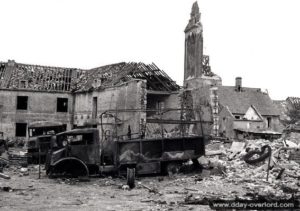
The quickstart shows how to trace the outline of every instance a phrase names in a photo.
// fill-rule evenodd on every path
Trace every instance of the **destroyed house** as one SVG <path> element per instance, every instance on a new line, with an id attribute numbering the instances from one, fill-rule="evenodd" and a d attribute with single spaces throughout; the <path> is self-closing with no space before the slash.
<path id="1" fill-rule="evenodd" d="M 288 110 L 300 110 L 300 98 L 298 97 L 288 97 L 286 100 L 286 105 Z"/>
<path id="2" fill-rule="evenodd" d="M 300 108 L 300 98 L 298 97 L 287 97 L 286 100 L 278 100 L 273 102 L 277 105 L 277 107 L 280 112 L 280 119 L 283 124 L 288 128 L 285 129 L 289 129 L 293 128 L 293 130 L 295 130 L 300 131 L 300 126 L 299 128 L 300 123 L 299 119 L 300 113 L 299 114 Z"/>
<path id="3" fill-rule="evenodd" d="M 88 70 L 84 70 L 75 68 L 64 68 L 23 64 L 10 61 L 0 63 L 0 129 L 4 132 L 5 136 L 11 138 L 15 137 L 20 138 L 28 137 L 27 127 L 31 122 L 47 120 L 48 121 L 59 121 L 66 125 L 68 129 L 79 127 L 96 127 L 107 136 L 118 134 L 127 134 L 129 130 L 133 135 L 147 132 L 150 133 L 157 129 L 157 124 L 158 118 L 151 118 L 159 113 L 159 111 L 165 108 L 174 108 L 174 112 L 179 115 L 179 112 L 175 110 L 180 108 L 179 93 L 180 87 L 163 71 L 158 68 L 155 64 L 133 63 L 119 63 L 100 67 Z M 147 118 L 152 123 L 152 127 L 146 127 Z M 165 118 L 173 115 L 165 113 Z"/>
<path id="4" fill-rule="evenodd" d="M 246 135 L 261 137 L 280 135 L 281 127 L 279 119 L 280 113 L 267 93 L 263 92 L 258 88 L 254 88 L 242 87 L 242 78 L 237 77 L 235 86 L 218 86 L 218 98 L 220 106 L 219 119 L 219 127 L 220 135 L 231 138 L 240 138 Z"/>

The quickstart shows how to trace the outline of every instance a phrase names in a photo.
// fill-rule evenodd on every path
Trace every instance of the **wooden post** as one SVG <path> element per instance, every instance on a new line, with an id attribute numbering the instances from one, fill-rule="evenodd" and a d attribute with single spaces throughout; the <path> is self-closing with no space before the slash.
<path id="1" fill-rule="evenodd" d="M 41 155 L 41 149 L 40 144 L 38 141 L 39 146 L 39 150 L 38 154 L 39 158 L 39 180 L 41 176 L 41 158 L 40 153 Z"/>
<path id="2" fill-rule="evenodd" d="M 161 123 L 160 127 L 161 125 L 161 134 L 162 138 L 164 138 L 164 134 L 162 121 L 161 121 L 160 125 Z M 159 110 L 160 114 L 160 120 L 162 120 L 162 113 L 163 112 Z"/>
<path id="3" fill-rule="evenodd" d="M 266 181 L 268 181 L 269 174 L 270 166 L 271 159 L 272 155 L 272 151 L 271 151 L 268 162 L 267 172 L 267 176 Z"/>

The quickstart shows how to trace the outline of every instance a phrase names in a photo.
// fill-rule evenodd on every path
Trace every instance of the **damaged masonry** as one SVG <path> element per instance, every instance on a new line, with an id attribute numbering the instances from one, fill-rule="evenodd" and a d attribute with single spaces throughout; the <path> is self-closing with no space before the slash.
<path id="1" fill-rule="evenodd" d="M 300 155 L 300 135 L 297 121 L 289 116 L 288 110 L 296 109 L 299 102 L 296 98 L 289 98 L 284 102 L 273 102 L 269 95 L 258 88 L 243 87 L 241 77 L 236 77 L 234 86 L 223 86 L 221 77 L 211 71 L 209 56 L 203 54 L 203 29 L 198 3 L 194 2 L 189 21 L 185 29 L 184 81 L 182 88 L 162 70 L 153 63 L 122 62 L 86 70 L 82 69 L 44 66 L 24 64 L 12 60 L 0 63 L 0 192 L 9 192 L 1 200 L 0 208 L 8 209 L 12 207 L 19 209 L 25 204 L 34 209 L 97 209 L 116 210 L 125 209 L 150 210 L 154 207 L 164 210 L 191 210 L 200 208 L 202 210 L 214 209 L 211 202 L 219 200 L 258 200 L 263 201 L 286 200 L 293 203 L 293 208 L 299 203 Z M 53 204 L 48 204 L 48 194 L 58 195 L 60 199 Z M 33 197 L 37 197 L 41 204 L 33 205 Z M 11 197 L 19 200 L 12 202 Z"/>

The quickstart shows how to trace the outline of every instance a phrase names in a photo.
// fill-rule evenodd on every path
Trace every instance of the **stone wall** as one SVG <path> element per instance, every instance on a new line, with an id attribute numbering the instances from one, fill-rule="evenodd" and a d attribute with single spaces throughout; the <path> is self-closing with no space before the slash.
<path id="1" fill-rule="evenodd" d="M 235 118 L 234 117 L 228 109 L 227 107 L 222 107 L 221 111 L 219 113 L 219 133 L 221 137 L 233 138 L 235 137 L 234 126 L 234 122 Z"/>
<path id="2" fill-rule="evenodd" d="M 145 112 L 141 110 L 146 108 L 146 88 L 145 81 L 138 80 L 134 80 L 120 86 L 105 89 L 105 90 L 94 91 L 89 93 L 84 92 L 82 93 L 76 93 L 75 102 L 74 124 L 77 126 L 95 125 L 99 128 L 100 132 L 105 131 L 107 135 L 112 135 L 116 132 L 114 135 L 127 135 L 129 125 L 131 129 L 131 133 L 139 133 L 143 128 L 146 121 L 146 116 Z M 97 98 L 97 111 L 96 118 L 92 118 L 94 102 Z M 102 116 L 103 127 L 100 126 L 101 120 L 101 114 L 105 112 L 107 113 Z"/>
<path id="3" fill-rule="evenodd" d="M 67 124 L 67 129 L 71 129 L 73 106 L 72 108 L 72 103 L 73 99 L 72 95 L 68 93 L 50 92 L 28 91 L 0 90 L 0 104 L 2 108 L 0 110 L 0 131 L 3 131 L 5 137 L 15 137 L 16 123 L 27 123 L 27 125 L 32 122 L 45 120 L 50 121 L 58 121 Z M 68 98 L 68 112 L 57 112 L 57 98 Z M 28 96 L 28 104 L 26 110 L 17 110 L 17 96 Z"/>
<path id="4" fill-rule="evenodd" d="M 170 120 L 179 121 L 181 117 L 181 94 L 174 92 L 176 93 L 171 93 L 167 95 L 155 95 L 149 94 L 147 97 L 147 108 L 148 110 L 147 115 L 147 119 L 156 119 L 157 121 L 164 120 Z M 163 135 L 169 137 L 180 136 L 179 131 L 180 127 L 179 124 L 165 124 L 151 123 L 147 121 L 146 128 L 146 138 L 161 137 L 163 133 Z M 152 111 L 158 109 L 158 104 L 160 104 L 160 111 Z"/>

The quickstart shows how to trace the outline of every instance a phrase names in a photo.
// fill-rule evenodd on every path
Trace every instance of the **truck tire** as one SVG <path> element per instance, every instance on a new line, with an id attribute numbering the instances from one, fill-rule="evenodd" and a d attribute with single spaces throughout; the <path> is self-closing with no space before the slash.
<path id="1" fill-rule="evenodd" d="M 182 164 L 177 162 L 169 162 L 166 167 L 166 171 L 169 176 L 175 175 L 179 173 L 180 169 Z"/>
<path id="2" fill-rule="evenodd" d="M 135 187 L 135 168 L 127 168 L 127 184 L 129 187 L 131 189 Z"/>
<path id="3" fill-rule="evenodd" d="M 51 165 L 49 170 L 48 173 L 49 177 L 57 176 L 79 178 L 85 177 L 88 178 L 89 176 L 89 170 L 86 164 L 81 160 L 77 158 L 73 157 L 66 157 L 57 161 L 52 165 Z"/>
<path id="4" fill-rule="evenodd" d="M 257 150 L 254 150 L 247 153 L 244 157 L 244 161 L 249 164 L 255 164 L 259 162 L 263 161 L 271 155 L 271 147 L 268 145 L 264 145 L 261 149 L 261 151 Z M 255 159 L 251 159 L 255 154 L 259 155 L 259 157 Z"/>

